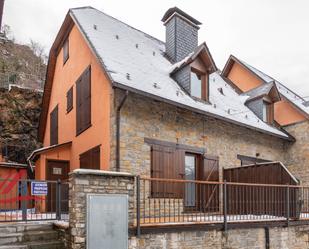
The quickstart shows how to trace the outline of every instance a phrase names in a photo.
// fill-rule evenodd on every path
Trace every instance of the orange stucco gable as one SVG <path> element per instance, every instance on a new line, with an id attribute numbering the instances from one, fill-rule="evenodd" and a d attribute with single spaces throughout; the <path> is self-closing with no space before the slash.
<path id="1" fill-rule="evenodd" d="M 302 113 L 301 113 L 287 100 L 284 99 L 274 104 L 274 112 L 275 120 L 282 126 L 289 125 L 295 123 L 301 122 L 307 119 L 306 118 Z"/>
<path id="2" fill-rule="evenodd" d="M 237 62 L 234 62 L 227 76 L 227 78 L 231 80 L 242 92 L 245 92 L 257 87 L 263 84 L 262 80 L 260 79 L 242 65 Z"/>
<path id="3" fill-rule="evenodd" d="M 236 61 L 234 61 L 227 75 L 227 78 L 232 81 L 232 82 L 241 92 L 245 92 L 257 87 L 263 84 L 263 81 L 252 72 L 243 65 Z M 306 120 L 306 117 L 298 110 L 294 107 L 292 103 L 285 99 L 283 99 L 280 101 L 275 103 L 274 108 L 274 117 L 275 121 L 279 123 L 282 126 L 291 124 L 299 122 Z"/>
<path id="4" fill-rule="evenodd" d="M 60 49 L 56 59 L 46 123 L 43 141 L 43 146 L 46 147 L 50 146 L 50 113 L 58 104 L 58 145 L 70 141 L 72 142 L 72 146 L 63 153 L 59 153 L 59 151 L 44 153 L 36 164 L 36 170 L 40 179 L 44 179 L 45 173 L 46 163 L 48 159 L 65 160 L 69 160 L 70 164 L 70 171 L 79 168 L 79 156 L 86 151 L 100 145 L 100 169 L 105 170 L 109 169 L 110 155 L 110 120 L 111 98 L 112 90 L 111 85 L 95 55 L 93 53 L 78 27 L 74 24 L 68 36 L 69 42 L 69 58 L 64 65 L 63 58 L 63 49 Z M 80 134 L 76 136 L 76 81 L 89 65 L 91 68 L 91 126 Z M 67 92 L 73 86 L 73 109 L 67 113 Z"/>

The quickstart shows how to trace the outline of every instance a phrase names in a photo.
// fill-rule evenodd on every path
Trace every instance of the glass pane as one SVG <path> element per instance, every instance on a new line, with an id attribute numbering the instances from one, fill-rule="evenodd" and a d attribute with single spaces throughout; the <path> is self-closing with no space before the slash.
<path id="1" fill-rule="evenodd" d="M 185 158 L 185 180 L 195 180 L 195 173 L 196 157 L 192 155 L 186 155 Z M 190 207 L 195 206 L 195 183 L 186 183 L 185 190 L 185 206 Z"/>
<path id="2" fill-rule="evenodd" d="M 191 73 L 191 95 L 198 98 L 202 98 L 202 83 L 201 76 L 198 76 L 196 73 L 192 72 Z"/>
<path id="3" fill-rule="evenodd" d="M 268 110 L 267 105 L 264 101 L 263 104 L 263 121 L 266 122 L 267 122 L 267 108 Z"/>

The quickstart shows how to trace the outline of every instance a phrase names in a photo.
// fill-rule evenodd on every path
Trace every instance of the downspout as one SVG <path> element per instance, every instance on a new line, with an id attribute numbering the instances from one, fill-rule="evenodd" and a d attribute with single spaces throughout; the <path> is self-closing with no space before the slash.
<path id="1" fill-rule="evenodd" d="M 119 172 L 120 172 L 120 119 L 121 109 L 123 106 L 128 96 L 129 92 L 128 90 L 127 90 L 120 103 L 118 107 L 117 106 L 116 117 L 116 171 Z"/>

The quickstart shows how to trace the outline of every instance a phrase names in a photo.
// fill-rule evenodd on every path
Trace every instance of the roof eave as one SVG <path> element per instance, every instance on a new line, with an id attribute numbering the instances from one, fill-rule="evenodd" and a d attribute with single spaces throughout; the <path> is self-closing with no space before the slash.
<path id="1" fill-rule="evenodd" d="M 292 142 L 294 142 L 295 138 L 287 132 L 285 131 L 279 130 L 287 135 L 287 137 L 267 131 L 262 129 L 247 125 L 243 123 L 233 120 L 205 111 L 176 102 L 168 99 L 163 98 L 159 96 L 149 93 L 130 87 L 118 82 L 114 82 L 114 87 L 124 90 L 127 90 L 134 93 L 144 96 L 152 98 L 152 99 L 164 102 L 182 108 L 201 114 L 205 115 L 234 124 L 243 127 L 263 133 L 269 135 L 282 139 Z"/>

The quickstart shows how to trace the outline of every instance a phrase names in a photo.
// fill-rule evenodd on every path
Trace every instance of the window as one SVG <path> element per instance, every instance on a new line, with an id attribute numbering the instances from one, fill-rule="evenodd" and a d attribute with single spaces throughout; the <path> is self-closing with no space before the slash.
<path id="1" fill-rule="evenodd" d="M 50 114 L 50 145 L 53 145 L 58 144 L 58 105 L 57 105 Z"/>
<path id="2" fill-rule="evenodd" d="M 69 58 L 69 39 L 67 38 L 64 43 L 63 46 L 63 63 L 64 65 Z"/>
<path id="3" fill-rule="evenodd" d="M 67 113 L 69 113 L 73 108 L 73 86 L 68 90 L 67 95 Z"/>
<path id="4" fill-rule="evenodd" d="M 271 103 L 264 101 L 263 102 L 263 121 L 267 123 L 272 124 L 274 119 L 274 105 Z"/>
<path id="5" fill-rule="evenodd" d="M 202 77 L 196 73 L 195 72 L 191 72 L 191 95 L 198 98 L 202 99 Z"/>
<path id="6" fill-rule="evenodd" d="M 186 154 L 185 157 L 185 180 L 196 180 L 196 168 L 198 159 L 196 155 L 190 154 Z M 196 204 L 196 188 L 195 184 L 190 183 L 186 183 L 188 184 L 185 184 L 185 196 L 184 200 L 186 208 L 187 207 L 194 207 Z"/>
<path id="7" fill-rule="evenodd" d="M 80 168 L 89 169 L 100 169 L 100 146 L 97 146 L 93 148 L 81 154 L 80 154 L 79 158 L 80 162 Z"/>
<path id="8" fill-rule="evenodd" d="M 76 135 L 80 134 L 91 126 L 91 70 L 90 65 L 83 73 L 77 81 L 76 84 Z"/>
<path id="9" fill-rule="evenodd" d="M 192 72 L 191 70 L 190 79 L 191 84 L 190 86 L 191 92 L 191 96 L 203 100 L 208 101 L 208 86 L 207 79 L 206 75 L 205 75 L 194 70 Z"/>

